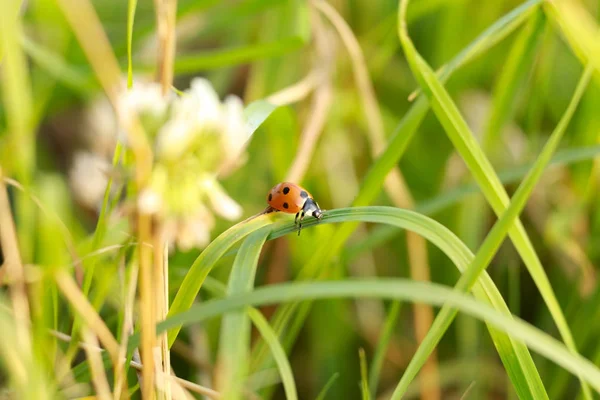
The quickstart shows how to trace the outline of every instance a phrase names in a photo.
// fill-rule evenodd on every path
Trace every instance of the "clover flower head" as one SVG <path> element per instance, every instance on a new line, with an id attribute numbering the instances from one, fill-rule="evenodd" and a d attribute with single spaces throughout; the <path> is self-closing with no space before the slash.
<path id="1" fill-rule="evenodd" d="M 197 78 L 191 81 L 190 88 L 178 96 L 160 97 L 160 89 L 157 84 L 135 86 L 123 101 L 127 109 L 142 114 L 141 121 L 148 133 L 154 150 L 155 158 L 149 184 L 138 196 L 137 205 L 140 212 L 152 215 L 163 223 L 168 240 L 183 249 L 205 246 L 210 239 L 210 233 L 215 223 L 213 213 L 228 220 L 235 220 L 241 217 L 243 211 L 237 202 L 228 195 L 218 180 L 220 170 L 235 164 L 239 165 L 248 136 L 243 111 L 243 103 L 238 97 L 228 96 L 222 103 L 209 81 L 203 78 Z"/>

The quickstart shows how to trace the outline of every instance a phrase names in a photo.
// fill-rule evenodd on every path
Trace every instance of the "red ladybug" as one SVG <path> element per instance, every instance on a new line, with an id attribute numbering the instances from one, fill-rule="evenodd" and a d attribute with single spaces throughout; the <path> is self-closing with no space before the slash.
<path id="1" fill-rule="evenodd" d="M 315 217 L 319 221 L 323 216 L 323 212 L 308 191 L 296 184 L 288 182 L 282 182 L 273 187 L 269 192 L 267 199 L 269 206 L 274 210 L 292 214 L 296 214 L 295 219 L 295 223 L 299 225 L 298 236 L 301 230 L 303 220 L 306 215 Z"/>

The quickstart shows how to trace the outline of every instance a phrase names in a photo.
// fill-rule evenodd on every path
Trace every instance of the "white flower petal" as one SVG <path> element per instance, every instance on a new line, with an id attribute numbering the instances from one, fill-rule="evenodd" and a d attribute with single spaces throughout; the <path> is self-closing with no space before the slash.
<path id="1" fill-rule="evenodd" d="M 88 207 L 97 208 L 102 201 L 108 180 L 108 172 L 112 166 L 107 161 L 98 155 L 87 152 L 77 152 L 74 156 L 73 164 L 69 172 L 69 183 L 76 199 L 84 205 Z"/>
<path id="2" fill-rule="evenodd" d="M 172 160 L 178 158 L 183 155 L 197 136 L 197 132 L 184 120 L 180 119 L 175 119 L 167 122 L 158 133 L 155 146 L 157 155 L 160 158 Z"/>
<path id="3" fill-rule="evenodd" d="M 161 196 L 155 191 L 151 189 L 144 189 L 140 194 L 138 198 L 138 209 L 140 213 L 149 215 L 158 213 L 162 210 L 163 206 L 163 201 Z"/>
<path id="4" fill-rule="evenodd" d="M 243 211 L 240 205 L 235 202 L 215 180 L 204 183 L 209 188 L 206 192 L 213 210 L 220 216 L 226 219 L 231 220 L 239 219 L 242 215 Z"/>

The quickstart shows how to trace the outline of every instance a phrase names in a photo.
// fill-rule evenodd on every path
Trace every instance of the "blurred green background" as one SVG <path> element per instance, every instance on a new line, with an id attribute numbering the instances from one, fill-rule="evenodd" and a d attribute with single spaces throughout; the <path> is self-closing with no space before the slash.
<path id="1" fill-rule="evenodd" d="M 402 126 L 416 101 L 408 96 L 420 88 L 398 38 L 397 1 L 328 0 L 324 6 L 301 0 L 178 0 L 175 48 L 173 87 L 184 91 L 195 76 L 209 79 L 221 99 L 230 94 L 240 96 L 246 106 L 261 99 L 280 104 L 254 132 L 247 147 L 245 162 L 219 182 L 243 209 L 242 220 L 264 210 L 267 191 L 305 161 L 305 173 L 291 174 L 327 210 L 351 206 L 379 155 Z M 82 153 L 96 163 L 111 163 L 119 127 L 96 74 L 58 3 L 53 0 L 31 0 L 22 6 L 17 30 L 11 23 L 18 1 L 2 0 L 4 53 L 0 66 L 4 100 L 0 113 L 0 163 L 4 176 L 23 184 L 25 193 L 8 184 L 23 263 L 44 270 L 72 264 L 72 248 L 65 250 L 65 242 L 85 255 L 96 232 L 107 176 L 118 186 L 132 176 L 118 168 L 98 177 L 97 164 L 77 164 Z M 434 70 L 445 65 L 467 48 L 476 54 L 458 67 L 444 85 L 511 197 L 568 107 L 586 62 L 599 64 L 584 28 L 600 19 L 600 2 L 594 0 L 565 2 L 587 16 L 578 32 L 564 13 L 541 1 L 413 0 L 408 8 L 408 31 L 417 50 Z M 599 175 L 594 163 L 600 150 L 600 82 L 597 68 L 551 163 L 530 196 L 520 218 L 546 273 L 580 354 L 600 365 L 600 289 L 597 282 L 600 248 Z M 367 395 L 361 391 L 359 348 L 365 350 L 373 398 L 389 398 L 437 311 L 404 303 L 398 308 L 387 300 L 316 300 L 305 319 L 293 317 L 280 337 L 293 371 L 299 398 L 359 399 Z M 376 196 L 366 204 L 412 208 L 439 221 L 476 253 L 497 218 L 434 112 L 428 112 L 396 161 L 408 191 L 398 199 L 379 182 Z M 484 324 L 460 312 L 429 360 L 429 371 L 413 382 L 405 398 L 517 398 Z M 312 279 L 336 280 L 351 277 L 405 277 L 453 286 L 460 275 L 446 255 L 430 243 L 410 254 L 410 246 L 423 246 L 400 229 L 378 224 L 362 224 L 339 248 L 333 247 Z M 505 240 L 487 270 L 511 312 L 557 339 L 561 337 L 539 290 L 510 240 Z M 265 243 L 259 260 L 255 286 L 294 281 L 322 244 L 340 232 L 329 223 Z M 171 361 L 177 377 L 213 387 L 221 327 L 221 317 L 185 328 L 172 348 Z M 119 338 L 122 315 L 121 293 L 122 265 L 135 258 L 127 247 L 98 256 L 89 298 L 113 333 Z M 33 282 L 32 331 L 65 352 L 67 345 L 36 331 L 48 328 L 67 333 L 72 329 L 73 313 L 48 277 Z M 139 1 L 136 6 L 131 49 L 133 80 L 155 79 L 158 52 L 155 3 Z M 128 1 L 94 0 L 93 5 L 126 80 L 128 64 Z M 252 330 L 253 348 L 247 390 L 242 398 L 286 398 L 275 366 L 260 358 L 261 335 Z M 533 352 L 535 363 L 550 399 L 573 399 L 580 393 L 578 379 L 565 370 Z M 201 248 L 170 252 L 169 290 L 172 301 Z M 205 286 L 226 285 L 238 245 L 223 255 Z M 122 214 L 107 224 L 102 246 L 129 244 Z M 42 368 L 51 387 L 65 388 L 50 371 L 55 360 L 48 356 Z M 2 381 L 7 398 L 13 398 L 10 362 L 5 362 Z M 484 33 L 490 26 L 523 18 L 497 37 Z M 235 223 L 218 217 L 212 240 Z M 335 11 L 350 30 L 343 32 L 324 9 Z M 383 355 L 381 372 L 373 375 L 372 362 L 379 350 Z M 354 36 L 362 54 L 348 52 L 348 33 Z M 208 300 L 215 294 L 203 287 L 198 300 Z M 274 305 L 261 309 L 266 317 L 277 316 Z M 377 120 L 385 137 L 377 145 Z M 377 350 L 387 328 L 389 343 Z M 72 367 L 86 358 L 82 352 L 76 354 Z M 129 372 L 130 389 L 136 385 L 135 373 Z M 120 193 L 123 204 L 132 199 L 127 192 Z M 414 261 L 424 253 L 426 262 Z"/>

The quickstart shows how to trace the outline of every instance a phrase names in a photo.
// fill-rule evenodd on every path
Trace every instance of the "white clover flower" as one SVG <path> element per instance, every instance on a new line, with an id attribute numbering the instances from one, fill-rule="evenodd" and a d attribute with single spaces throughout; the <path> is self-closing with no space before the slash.
<path id="1" fill-rule="evenodd" d="M 145 83 L 135 83 L 131 89 L 125 91 L 120 98 L 120 104 L 125 112 L 134 112 L 140 114 L 146 113 L 157 116 L 163 115 L 167 110 L 169 103 L 172 99 L 172 95 L 170 94 L 165 97 L 162 93 L 162 88 L 160 84 L 155 82 L 149 82 Z"/>
<path id="2" fill-rule="evenodd" d="M 167 240 L 182 249 L 205 246 L 210 241 L 210 233 L 215 224 L 213 213 L 230 221 L 241 217 L 243 210 L 226 192 L 216 178 L 222 169 L 238 163 L 243 159 L 243 149 L 248 138 L 241 99 L 230 95 L 222 103 L 208 80 L 201 78 L 194 78 L 188 89 L 178 96 L 162 97 L 160 85 L 154 83 L 137 85 L 122 99 L 126 112 L 138 112 L 142 124 L 152 141 L 155 155 L 154 164 L 148 185 L 138 196 L 137 204 L 139 211 L 151 215 L 163 224 Z"/>

